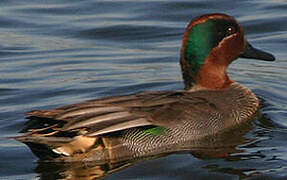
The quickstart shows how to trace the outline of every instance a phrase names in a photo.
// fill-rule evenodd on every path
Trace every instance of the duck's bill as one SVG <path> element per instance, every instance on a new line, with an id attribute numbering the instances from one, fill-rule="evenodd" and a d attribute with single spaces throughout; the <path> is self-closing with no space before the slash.
<path id="1" fill-rule="evenodd" d="M 244 51 L 239 57 L 243 58 L 254 59 L 269 61 L 274 61 L 275 59 L 275 57 L 271 54 L 255 48 L 247 42 L 247 44 Z"/>

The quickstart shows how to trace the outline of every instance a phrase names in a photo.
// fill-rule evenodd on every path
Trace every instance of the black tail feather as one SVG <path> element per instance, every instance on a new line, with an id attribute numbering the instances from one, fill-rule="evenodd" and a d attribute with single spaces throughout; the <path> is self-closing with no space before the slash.
<path id="1" fill-rule="evenodd" d="M 46 118 L 40 118 L 32 116 L 27 118 L 28 120 L 25 124 L 24 128 L 19 132 L 21 133 L 25 133 L 29 132 L 29 130 L 37 129 L 41 129 L 49 127 L 56 125 L 58 128 L 63 126 L 65 123 L 66 122 L 62 121 Z"/>
<path id="2" fill-rule="evenodd" d="M 37 157 L 42 160 L 47 160 L 56 158 L 60 156 L 60 155 L 53 152 L 47 145 L 41 144 L 30 142 L 24 142 L 22 143 L 26 144 Z"/>

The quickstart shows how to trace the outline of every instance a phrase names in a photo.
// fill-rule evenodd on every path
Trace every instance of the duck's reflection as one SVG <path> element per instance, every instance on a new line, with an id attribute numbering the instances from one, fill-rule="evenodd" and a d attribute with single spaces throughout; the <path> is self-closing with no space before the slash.
<path id="1" fill-rule="evenodd" d="M 252 128 L 252 123 L 246 123 L 228 131 L 211 137 L 207 137 L 196 142 L 191 142 L 187 144 L 183 144 L 180 149 L 175 149 L 173 153 L 189 153 L 193 155 L 193 156 L 202 160 L 207 160 L 219 158 L 224 159 L 228 161 L 237 161 L 241 160 L 245 158 L 244 151 L 237 147 L 244 144 L 246 145 L 250 144 L 256 139 L 249 139 L 245 137 L 246 133 Z M 172 153 L 163 153 L 156 156 L 139 159 L 113 163 L 109 162 L 98 164 L 100 163 L 94 162 L 86 162 L 64 163 L 39 162 L 36 172 L 40 174 L 41 179 L 53 179 L 84 180 L 99 179 L 107 176 L 115 172 L 119 171 L 123 169 L 147 160 L 157 158 L 171 154 Z M 207 169 L 213 171 L 221 172 L 229 174 L 237 175 L 241 177 L 246 177 L 246 171 L 251 171 L 254 169 L 237 169 L 233 167 L 228 169 L 224 168 L 220 168 L 220 163 L 213 165 L 207 165 L 200 168 Z M 170 166 L 174 166 L 174 164 L 170 164 Z"/>
<path id="2" fill-rule="evenodd" d="M 60 163 L 44 162 L 40 162 L 37 168 L 36 167 L 36 172 L 40 174 L 41 179 L 46 180 L 54 179 L 81 180 L 88 180 L 99 179 L 104 177 L 116 171 L 118 171 L 122 169 L 131 165 L 131 163 L 127 162 L 123 162 L 115 164 L 105 163 L 106 164 L 101 164 L 94 162 L 88 162 L 82 163 L 84 162 L 66 163 Z"/>

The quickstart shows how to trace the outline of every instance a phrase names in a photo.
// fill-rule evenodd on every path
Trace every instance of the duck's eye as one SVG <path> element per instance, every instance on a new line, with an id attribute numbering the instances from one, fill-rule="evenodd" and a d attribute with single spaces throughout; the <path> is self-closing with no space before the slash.
<path id="1" fill-rule="evenodd" d="M 230 35 L 234 33 L 235 33 L 236 29 L 235 31 L 235 27 L 231 26 L 232 27 L 228 27 L 227 30 L 226 34 L 229 36 Z"/>

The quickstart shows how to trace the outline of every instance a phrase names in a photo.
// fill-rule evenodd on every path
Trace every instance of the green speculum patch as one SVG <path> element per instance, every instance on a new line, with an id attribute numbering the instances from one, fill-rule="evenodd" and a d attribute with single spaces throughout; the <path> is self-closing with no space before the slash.
<path id="1" fill-rule="evenodd" d="M 195 26 L 190 30 L 184 53 L 184 57 L 187 62 L 191 67 L 194 75 L 197 75 L 200 70 L 200 68 L 205 62 L 205 60 L 208 56 L 213 47 L 213 42 L 212 44 L 214 33 L 214 24 L 212 20 L 209 20 L 204 23 L 200 24 L 199 24 Z"/>
<path id="2" fill-rule="evenodd" d="M 165 128 L 157 126 L 158 127 L 154 127 L 144 130 L 143 131 L 144 134 L 147 134 L 155 136 L 165 135 L 166 133 L 165 132 Z"/>

